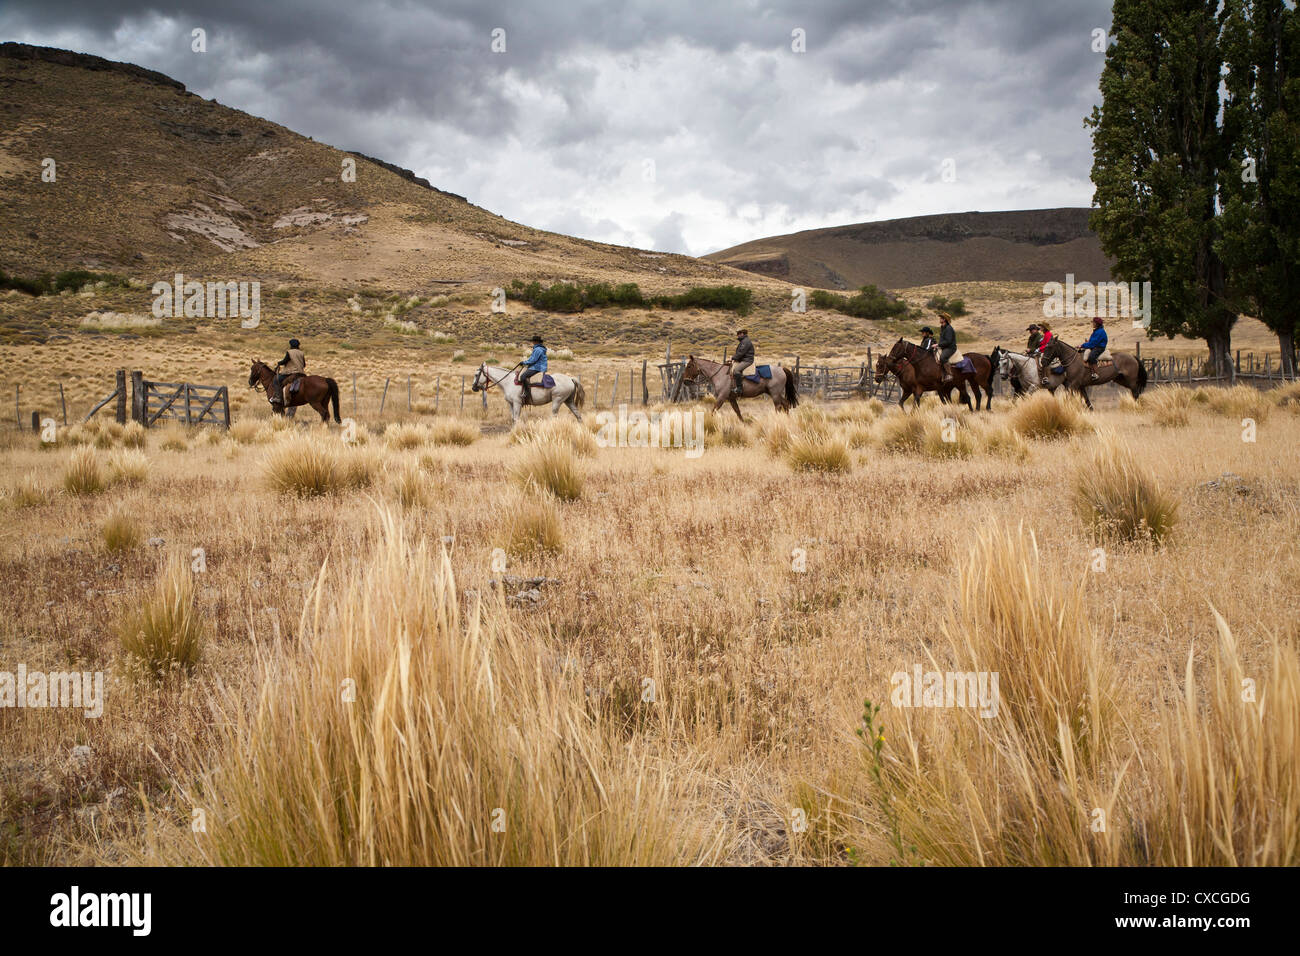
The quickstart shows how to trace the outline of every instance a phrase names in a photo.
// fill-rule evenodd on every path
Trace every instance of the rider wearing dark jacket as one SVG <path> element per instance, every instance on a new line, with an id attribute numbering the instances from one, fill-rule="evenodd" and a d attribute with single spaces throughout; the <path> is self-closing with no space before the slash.
<path id="1" fill-rule="evenodd" d="M 755 353 L 754 346 L 748 335 L 747 329 L 742 329 L 737 332 L 738 344 L 731 360 L 731 368 L 734 390 L 738 396 L 742 392 L 743 375 L 746 369 L 753 364 Z"/>
<path id="2" fill-rule="evenodd" d="M 951 323 L 951 316 L 945 312 L 939 312 L 941 327 L 938 339 L 939 354 L 938 358 L 943 374 L 945 382 L 951 381 L 952 377 L 948 367 L 948 361 L 956 351 L 956 335 Z"/>

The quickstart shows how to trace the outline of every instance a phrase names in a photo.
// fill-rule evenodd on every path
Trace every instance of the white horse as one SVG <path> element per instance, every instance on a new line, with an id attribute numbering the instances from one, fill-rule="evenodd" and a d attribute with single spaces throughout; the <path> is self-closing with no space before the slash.
<path id="1" fill-rule="evenodd" d="M 1021 384 L 1018 393 L 1030 394 L 1040 388 L 1045 388 L 1052 392 L 1062 385 L 1064 374 L 1041 373 L 1036 356 L 999 349 L 997 365 L 998 372 L 1003 380 L 1013 378 Z"/>
<path id="2" fill-rule="evenodd" d="M 557 415 L 561 407 L 567 407 L 578 420 L 583 421 L 579 411 L 584 405 L 585 393 L 580 383 L 569 376 L 548 372 L 555 382 L 553 389 L 539 385 L 540 376 L 536 377 L 530 388 L 530 405 L 536 406 L 550 404 L 553 410 L 553 415 Z M 518 422 L 524 402 L 524 387 L 516 382 L 515 370 L 481 364 L 473 380 L 472 391 L 476 392 L 499 388 L 511 412 L 512 424 Z"/>

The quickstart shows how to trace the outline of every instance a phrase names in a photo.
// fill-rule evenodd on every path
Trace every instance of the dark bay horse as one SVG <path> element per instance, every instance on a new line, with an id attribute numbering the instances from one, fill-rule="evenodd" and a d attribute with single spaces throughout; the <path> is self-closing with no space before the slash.
<path id="1" fill-rule="evenodd" d="M 333 418 L 336 423 L 341 422 L 339 407 L 339 389 L 336 380 L 322 376 L 304 375 L 298 381 L 298 388 L 290 394 L 286 383 L 284 395 L 285 405 L 272 405 L 273 412 L 283 415 L 287 409 L 307 404 L 320 414 L 323 423 L 329 421 L 329 403 L 333 404 Z M 253 388 L 260 386 L 265 390 L 269 401 L 273 391 L 273 380 L 276 373 L 271 367 L 258 360 L 253 359 L 248 384 Z"/>
<path id="2" fill-rule="evenodd" d="M 771 378 L 755 383 L 743 378 L 739 398 L 751 398 L 766 394 L 770 396 L 777 411 L 787 412 L 798 404 L 797 387 L 797 373 L 778 364 L 771 365 Z M 698 359 L 690 354 L 682 375 L 682 381 L 705 379 L 710 381 L 717 399 L 713 410 L 717 411 L 725 401 L 729 401 L 737 416 L 744 421 L 734 393 L 730 364 Z"/>
<path id="3" fill-rule="evenodd" d="M 1054 337 L 1043 352 L 1043 363 L 1045 370 L 1052 361 L 1059 362 L 1065 371 L 1063 385 L 1069 390 L 1082 396 L 1088 408 L 1093 408 L 1087 391 L 1090 387 L 1113 382 L 1128 389 L 1135 399 L 1139 397 L 1147 384 L 1147 373 L 1144 365 L 1133 354 L 1122 352 L 1110 353 L 1111 362 L 1099 362 L 1097 370 L 1097 378 L 1093 380 L 1091 371 L 1076 348 Z"/>
<path id="4" fill-rule="evenodd" d="M 877 362 L 875 380 L 879 385 L 889 372 L 893 372 L 903 388 L 899 404 L 901 409 L 909 396 L 913 398 L 915 407 L 919 407 L 921 395 L 927 391 L 934 391 L 945 404 L 950 402 L 953 389 L 957 389 L 962 403 L 969 408 L 972 404 L 965 385 L 972 384 L 976 402 L 975 409 L 980 409 L 980 388 L 984 389 L 991 409 L 992 389 L 992 364 L 987 356 L 970 353 L 966 355 L 974 367 L 974 372 L 964 372 L 950 364 L 952 381 L 944 384 L 942 369 L 932 352 L 900 338 L 888 355 L 881 355 Z"/>

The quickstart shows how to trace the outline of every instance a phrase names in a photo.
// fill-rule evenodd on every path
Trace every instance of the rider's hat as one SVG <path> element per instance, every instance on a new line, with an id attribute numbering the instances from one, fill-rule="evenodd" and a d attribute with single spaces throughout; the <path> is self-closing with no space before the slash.
<path id="1" fill-rule="evenodd" d="M 1040 329 L 1040 326 L 1037 324 L 1032 324 L 1027 327 L 1026 331 L 1036 331 Z"/>
<path id="2" fill-rule="evenodd" d="M 1104 323 L 1104 320 L 1102 316 L 1098 315 L 1093 317 L 1093 323 L 1099 325 Z"/>
<path id="3" fill-rule="evenodd" d="M 743 328 L 737 331 L 737 336 L 748 336 L 748 330 Z"/>
<path id="4" fill-rule="evenodd" d="M 941 320 L 945 320 L 951 323 L 952 317 L 948 312 L 944 311 L 939 311 L 936 313 Z"/>
<path id="5" fill-rule="evenodd" d="M 534 334 L 530 340 L 535 343 L 541 344 L 543 341 L 542 337 L 538 334 Z"/>
<path id="6" fill-rule="evenodd" d="M 299 348 L 300 346 L 299 340 L 295 338 L 289 340 L 289 348 Z"/>
<path id="7" fill-rule="evenodd" d="M 920 328 L 920 332 L 925 334 L 932 335 L 934 330 L 928 326 Z"/>

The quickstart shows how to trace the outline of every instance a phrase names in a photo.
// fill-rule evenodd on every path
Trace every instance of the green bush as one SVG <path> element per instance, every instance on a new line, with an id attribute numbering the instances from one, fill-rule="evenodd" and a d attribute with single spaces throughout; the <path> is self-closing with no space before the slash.
<path id="1" fill-rule="evenodd" d="M 733 311 L 741 315 L 746 315 L 751 311 L 753 294 L 749 289 L 733 285 L 726 285 L 714 287 L 694 287 L 679 295 L 663 295 L 654 297 L 652 305 L 672 309 L 700 308 L 705 309 L 724 309 Z"/>
<path id="2" fill-rule="evenodd" d="M 871 284 L 862 287 L 855 295 L 848 297 L 821 290 L 814 290 L 811 303 L 814 308 L 832 310 L 856 317 L 874 320 L 902 317 L 908 310 L 906 303 L 889 293 Z"/>
<path id="3" fill-rule="evenodd" d="M 126 287 L 130 284 L 125 278 L 111 273 L 100 273 L 78 269 L 60 272 L 56 274 L 44 273 L 34 278 L 25 278 L 8 274 L 0 269 L 0 290 L 15 289 L 34 296 L 57 294 L 65 290 L 75 291 L 90 283 L 104 282 L 113 287 Z"/>
<path id="4" fill-rule="evenodd" d="M 935 311 L 944 311 L 955 317 L 968 314 L 963 299 L 934 296 L 926 302 L 926 308 Z"/>
<path id="5" fill-rule="evenodd" d="M 713 287 L 695 287 L 677 295 L 659 295 L 648 299 L 634 282 L 615 285 L 607 283 L 578 284 L 558 282 L 545 287 L 538 280 L 526 283 L 515 279 L 507 293 L 508 298 L 525 302 L 537 309 L 555 312 L 580 312 L 588 308 L 620 307 L 631 308 L 662 307 L 675 310 L 691 308 L 732 310 L 742 315 L 748 314 L 752 307 L 752 291 L 733 285 Z"/>

